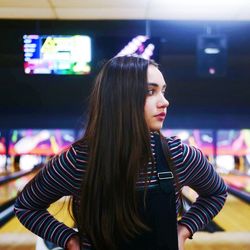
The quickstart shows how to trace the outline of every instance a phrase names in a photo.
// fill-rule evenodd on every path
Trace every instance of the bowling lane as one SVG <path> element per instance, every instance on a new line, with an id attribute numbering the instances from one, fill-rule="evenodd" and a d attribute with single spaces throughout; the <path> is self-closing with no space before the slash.
<path id="1" fill-rule="evenodd" d="M 245 195 L 248 200 L 250 200 L 250 176 L 245 175 L 241 175 L 229 174 L 223 176 L 224 181 L 226 182 L 228 186 L 232 188 L 232 189 L 237 191 L 238 190 L 241 194 Z"/>
<path id="2" fill-rule="evenodd" d="M 243 201 L 233 195 L 229 194 L 226 201 L 224 206 L 220 213 L 215 217 L 213 221 L 222 228 L 226 231 L 237 232 L 243 232 L 250 231 L 250 225 L 249 221 L 250 215 L 250 205 Z M 195 201 L 198 195 L 195 191 L 188 187 L 184 187 L 183 192 L 184 196 L 193 203 Z"/>
<path id="3" fill-rule="evenodd" d="M 16 217 L 14 217 L 4 225 L 5 226 L 0 227 L 0 249 L 11 250 L 35 250 L 36 246 L 37 237 L 23 226 Z M 68 210 L 68 198 L 64 197 L 50 206 L 48 210 L 53 215 L 60 221 L 71 227 L 73 226 L 73 221 L 70 216 Z"/>
<path id="4" fill-rule="evenodd" d="M 64 197 L 52 204 L 51 204 L 48 210 L 56 219 L 62 222 L 68 226 L 71 227 L 74 225 L 73 221 L 69 213 L 68 209 L 69 201 L 69 197 Z M 2 227 L 0 229 L 0 236 L 1 238 L 1 234 L 10 233 L 30 233 L 18 220 L 15 216 L 7 223 Z"/>
<path id="5" fill-rule="evenodd" d="M 0 186 L 0 206 L 1 206 L 5 203 L 15 198 L 18 194 L 31 179 L 37 174 L 39 170 L 37 170 L 27 175 L 14 180 L 12 180 Z"/>

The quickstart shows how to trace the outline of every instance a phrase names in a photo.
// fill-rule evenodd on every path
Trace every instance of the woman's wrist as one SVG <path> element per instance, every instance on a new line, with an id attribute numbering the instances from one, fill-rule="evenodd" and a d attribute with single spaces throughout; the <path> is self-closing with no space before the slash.
<path id="1" fill-rule="evenodd" d="M 191 236 L 192 236 L 190 231 L 189 231 L 187 227 L 181 224 L 178 224 L 178 236 L 181 237 L 186 240 L 187 238 L 191 238 Z"/>
<path id="2" fill-rule="evenodd" d="M 79 240 L 78 236 L 76 235 L 72 235 L 74 236 L 71 236 L 68 240 L 66 244 L 66 250 L 77 249 L 81 249 L 77 247 L 80 247 Z"/>

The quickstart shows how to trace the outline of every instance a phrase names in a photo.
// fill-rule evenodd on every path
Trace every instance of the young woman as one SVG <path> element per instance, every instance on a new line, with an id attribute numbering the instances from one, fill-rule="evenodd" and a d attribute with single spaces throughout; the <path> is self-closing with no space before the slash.
<path id="1" fill-rule="evenodd" d="M 110 60 L 105 64 L 97 77 L 91 96 L 89 119 L 84 137 L 46 164 L 39 174 L 26 186 L 15 203 L 15 211 L 18 218 L 26 227 L 39 236 L 56 244 L 66 249 L 126 250 L 131 249 L 157 250 L 161 249 L 170 250 L 183 250 L 185 240 L 192 237 L 193 233 L 202 228 L 219 212 L 225 202 L 226 194 L 226 186 L 199 149 L 184 144 L 177 138 L 163 138 L 159 132 L 166 116 L 169 103 L 165 98 L 166 84 L 162 74 L 153 62 L 137 57 L 130 57 L 117 57 Z M 49 205 L 63 196 L 73 196 L 73 210 L 78 232 L 55 220 L 47 211 Z M 189 211 L 183 214 L 177 222 L 177 213 L 180 206 L 180 196 L 181 188 L 187 184 L 198 192 L 199 196 Z"/>

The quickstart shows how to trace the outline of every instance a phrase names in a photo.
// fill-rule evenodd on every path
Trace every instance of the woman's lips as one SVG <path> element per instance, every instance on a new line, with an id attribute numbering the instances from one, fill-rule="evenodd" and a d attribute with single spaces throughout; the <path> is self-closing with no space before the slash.
<path id="1" fill-rule="evenodd" d="M 167 113 L 163 112 L 161 113 L 160 113 L 154 116 L 159 120 L 164 120 L 166 116 L 166 114 Z"/>

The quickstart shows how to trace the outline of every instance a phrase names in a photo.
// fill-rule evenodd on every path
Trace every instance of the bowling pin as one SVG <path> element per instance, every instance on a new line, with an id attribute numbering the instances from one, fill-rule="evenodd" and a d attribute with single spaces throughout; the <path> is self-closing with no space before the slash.
<path id="1" fill-rule="evenodd" d="M 36 135 L 28 136 L 21 139 L 15 144 L 14 149 L 17 154 L 27 154 L 34 149 L 35 149 L 38 144 L 43 141 L 49 139 L 50 135 L 49 131 L 47 130 L 42 130 Z"/>

